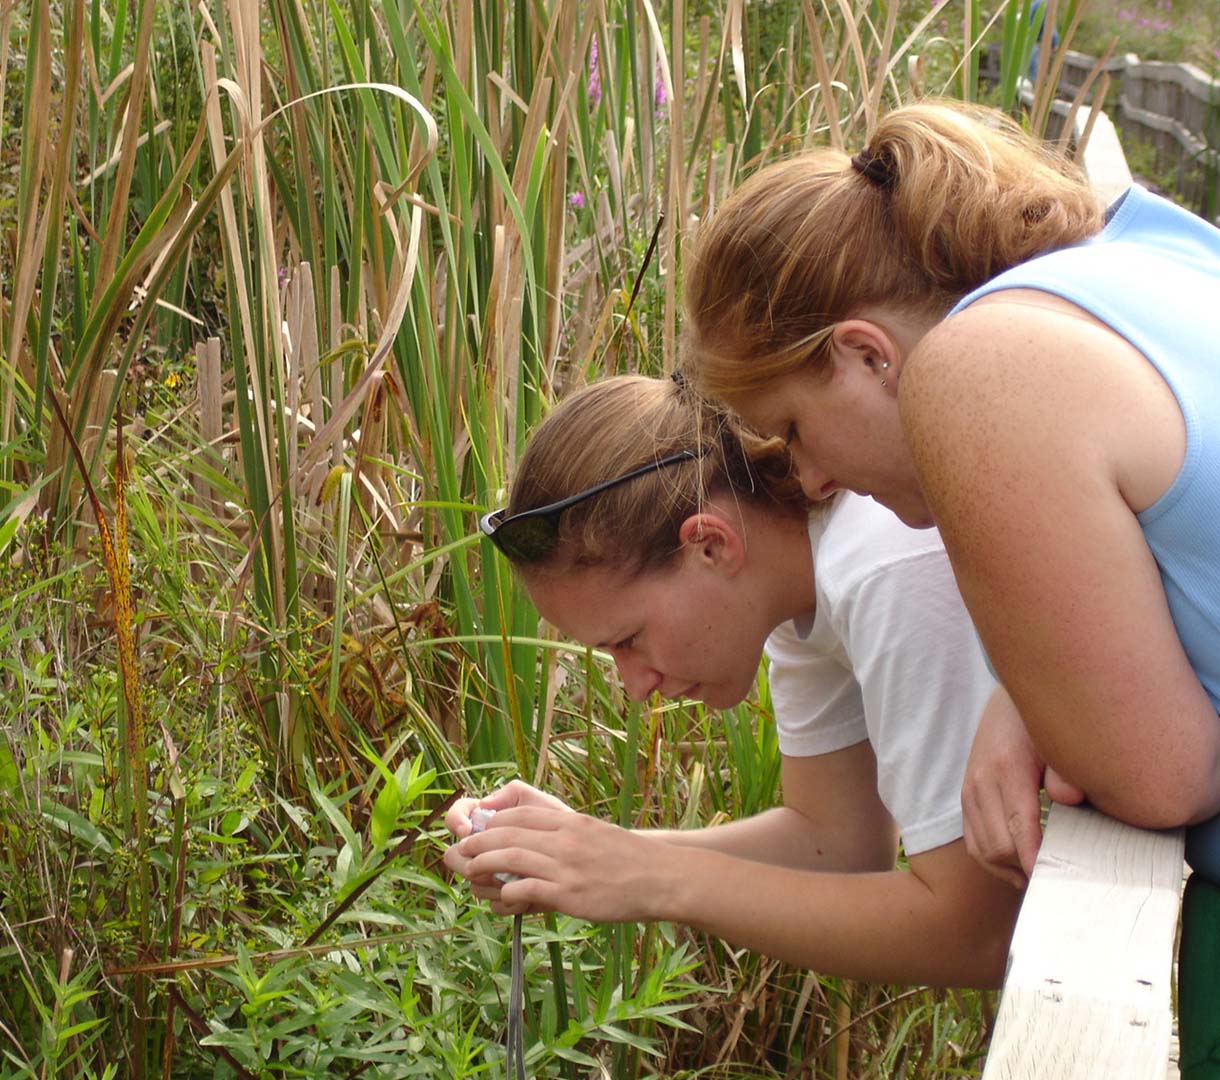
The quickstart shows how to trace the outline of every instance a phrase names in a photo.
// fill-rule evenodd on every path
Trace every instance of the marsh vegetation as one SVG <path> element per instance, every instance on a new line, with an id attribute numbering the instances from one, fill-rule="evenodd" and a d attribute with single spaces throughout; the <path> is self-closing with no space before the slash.
<path id="1" fill-rule="evenodd" d="M 508 962 L 506 928 L 443 873 L 437 811 L 446 796 L 520 775 L 621 824 L 691 825 L 754 813 L 776 801 L 779 760 L 762 675 L 755 701 L 726 713 L 624 698 L 603 656 L 556 641 L 474 527 L 477 514 L 499 501 L 526 431 L 567 387 L 608 372 L 669 369 L 676 358 L 683 239 L 738 180 L 764 160 L 824 142 L 855 148 L 883 104 L 916 94 L 975 95 L 980 48 L 1002 44 L 1005 105 L 1032 47 L 1027 4 L 831 2 L 469 2 L 63 3 L 0 4 L 0 767 L 0 1074 L 16 1077 L 499 1076 Z M 527 1061 L 535 1077 L 974 1076 L 986 1047 L 990 996 L 862 986 L 786 968 L 673 927 L 600 926 L 543 917 L 527 921 Z M 657 253 L 631 296 L 645 250 L 659 222 Z"/>

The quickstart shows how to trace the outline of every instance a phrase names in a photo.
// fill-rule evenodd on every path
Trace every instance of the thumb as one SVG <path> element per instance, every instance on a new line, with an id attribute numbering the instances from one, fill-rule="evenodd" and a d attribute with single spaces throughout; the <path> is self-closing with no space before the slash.
<path id="1" fill-rule="evenodd" d="M 1063 778 L 1056 770 L 1049 766 L 1045 770 L 1044 786 L 1048 796 L 1052 802 L 1069 805 L 1077 805 L 1085 801 L 1085 793 L 1082 789 Z"/>

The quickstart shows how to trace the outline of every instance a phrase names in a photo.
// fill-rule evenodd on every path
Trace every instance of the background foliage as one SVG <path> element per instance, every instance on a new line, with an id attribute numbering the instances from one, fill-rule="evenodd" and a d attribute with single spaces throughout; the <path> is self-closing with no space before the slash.
<path id="1" fill-rule="evenodd" d="M 515 2 L 287 0 L 178 3 L 0 3 L 0 454 L 0 730 L 0 1073 L 21 1077 L 503 1076 L 500 1040 L 508 978 L 505 928 L 443 874 L 438 813 L 445 795 L 520 775 L 622 825 L 698 825 L 752 813 L 777 800 L 778 757 L 762 678 L 757 700 L 725 714 L 624 698 L 603 656 L 556 641 L 474 528 L 476 514 L 499 501 L 527 431 L 566 388 L 606 373 L 673 366 L 683 240 L 742 176 L 767 159 L 821 142 L 856 148 L 884 104 L 930 92 L 976 96 L 979 49 L 999 44 L 1006 78 L 988 93 L 1008 106 L 1033 44 L 1028 5 L 865 0 Z M 852 985 L 738 952 L 671 926 L 604 927 L 554 917 L 529 921 L 528 1063 L 537 1077 L 975 1075 L 986 1043 L 990 998 Z M 629 290 L 658 221 L 660 245 L 633 306 Z M 1047 5 L 1069 43 L 1076 4 Z"/>

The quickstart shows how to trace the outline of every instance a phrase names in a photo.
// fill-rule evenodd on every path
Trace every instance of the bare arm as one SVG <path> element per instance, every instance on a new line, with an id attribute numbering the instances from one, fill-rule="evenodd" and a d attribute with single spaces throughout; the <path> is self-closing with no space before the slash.
<path id="1" fill-rule="evenodd" d="M 597 921 L 672 920 L 690 925 L 740 946 L 816 970 L 873 981 L 992 986 L 1001 982 L 1008 942 L 1020 897 L 1011 887 L 988 874 L 969 857 L 961 840 L 911 858 L 909 871 L 842 873 L 791 869 L 649 838 L 584 815 L 536 808 L 523 808 L 499 813 L 493 827 L 460 842 L 445 858 L 454 870 L 481 881 L 500 871 L 523 876 L 497 890 L 492 909 L 503 913 L 554 910 Z"/>
<path id="2" fill-rule="evenodd" d="M 743 820 L 707 828 L 690 830 L 659 830 L 643 833 L 648 837 L 793 869 L 849 871 L 886 870 L 893 866 L 897 851 L 897 831 L 877 794 L 875 757 L 867 740 L 833 753 L 807 757 L 783 756 L 783 806 Z"/>
<path id="3" fill-rule="evenodd" d="M 818 970 L 869 980 L 946 985 L 998 985 L 1020 895 L 978 868 L 959 841 L 910 858 L 910 871 L 893 870 L 896 848 L 894 826 L 877 798 L 871 749 L 864 743 L 833 754 L 784 760 L 785 807 L 738 823 L 682 833 L 637 833 L 545 804 L 499 813 L 492 827 L 450 849 L 445 860 L 500 912 L 555 910 L 600 921 L 670 920 L 686 923 L 738 945 Z M 501 887 L 490 875 L 506 870 L 530 878 Z"/>
<path id="4" fill-rule="evenodd" d="M 1220 724 L 1178 641 L 1156 567 L 1135 515 L 1166 488 L 1181 459 L 1181 418 L 1171 395 L 1147 361 L 1109 331 L 1061 301 L 1024 293 L 1000 303 L 982 302 L 931 331 L 903 369 L 901 416 L 921 482 L 952 560 L 958 583 L 982 640 L 1041 757 L 1102 809 L 1135 824 L 1156 827 L 1204 819 L 1220 809 Z"/>

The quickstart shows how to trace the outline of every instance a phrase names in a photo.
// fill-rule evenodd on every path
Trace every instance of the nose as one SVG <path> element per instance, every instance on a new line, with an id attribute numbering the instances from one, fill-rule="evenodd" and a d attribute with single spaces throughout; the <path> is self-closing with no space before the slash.
<path id="1" fill-rule="evenodd" d="M 621 654 L 616 654 L 614 658 L 622 683 L 629 697 L 635 701 L 644 701 L 660 687 L 663 678 L 660 672 L 646 664 L 637 656 L 632 655 L 628 649 Z"/>
<path id="2" fill-rule="evenodd" d="M 812 501 L 822 501 L 839 489 L 838 485 L 834 483 L 829 474 L 818 468 L 808 461 L 799 458 L 795 461 L 802 489 L 807 497 Z"/>

